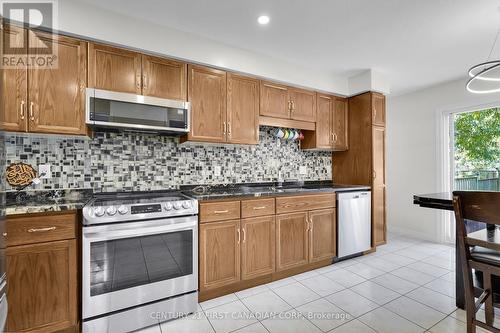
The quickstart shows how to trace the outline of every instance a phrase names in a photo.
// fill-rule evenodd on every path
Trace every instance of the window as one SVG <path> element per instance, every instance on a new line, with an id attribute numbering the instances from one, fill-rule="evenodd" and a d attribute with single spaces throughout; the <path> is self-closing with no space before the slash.
<path id="1" fill-rule="evenodd" d="M 453 160 L 452 167 L 453 169 L 451 173 L 453 177 L 451 186 L 452 190 L 473 190 L 500 191 L 500 108 L 490 108 L 471 112 L 452 113 L 453 125 L 452 148 Z"/>

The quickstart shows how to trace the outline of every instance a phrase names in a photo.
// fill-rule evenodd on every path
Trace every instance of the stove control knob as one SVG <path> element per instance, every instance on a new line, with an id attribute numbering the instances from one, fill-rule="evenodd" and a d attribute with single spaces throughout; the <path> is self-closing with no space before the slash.
<path id="1" fill-rule="evenodd" d="M 97 217 L 100 217 L 104 215 L 105 213 L 105 211 L 103 207 L 98 207 L 96 208 L 95 208 L 94 212 Z"/>
<path id="2" fill-rule="evenodd" d="M 180 202 L 175 202 L 174 205 L 174 209 L 177 210 L 181 209 L 182 207 Z"/>
<path id="3" fill-rule="evenodd" d="M 127 214 L 128 212 L 128 208 L 126 206 L 122 205 L 120 207 L 119 205 L 118 212 L 122 215 Z"/>
<path id="4" fill-rule="evenodd" d="M 183 208 L 186 209 L 187 209 L 191 208 L 191 202 L 189 201 L 184 201 L 182 205 Z"/>
<path id="5" fill-rule="evenodd" d="M 116 207 L 112 206 L 109 206 L 106 210 L 107 214 L 111 216 L 115 215 L 117 211 Z"/>
<path id="6" fill-rule="evenodd" d="M 164 206 L 167 211 L 168 211 L 172 210 L 173 206 L 172 203 L 169 202 L 164 205 L 166 206 Z"/>

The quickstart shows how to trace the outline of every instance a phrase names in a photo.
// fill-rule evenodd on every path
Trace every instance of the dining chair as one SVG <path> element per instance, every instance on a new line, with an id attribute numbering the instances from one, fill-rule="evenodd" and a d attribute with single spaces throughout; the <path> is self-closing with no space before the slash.
<path id="1" fill-rule="evenodd" d="M 494 315 L 494 301 L 492 283 L 492 276 L 500 276 L 500 232 L 496 227 L 500 222 L 500 192 L 474 191 L 453 191 L 453 202 L 456 219 L 458 249 L 460 253 L 464 284 L 467 327 L 467 333 L 475 333 L 477 326 L 496 333 L 500 333 L 499 329 L 493 327 Z M 465 224 L 466 220 L 470 220 L 485 223 L 489 228 L 467 234 Z M 476 302 L 476 289 L 472 275 L 473 270 L 482 272 L 483 284 Z M 477 320 L 476 314 L 483 304 L 485 308 L 485 322 Z"/>

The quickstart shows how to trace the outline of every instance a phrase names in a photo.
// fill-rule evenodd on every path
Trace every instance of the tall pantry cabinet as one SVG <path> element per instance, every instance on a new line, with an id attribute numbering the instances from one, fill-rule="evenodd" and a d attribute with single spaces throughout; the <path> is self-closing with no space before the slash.
<path id="1" fill-rule="evenodd" d="M 349 151 L 333 153 L 333 178 L 336 183 L 367 185 L 371 187 L 372 191 L 372 247 L 386 243 L 386 177 L 385 173 L 386 165 L 385 139 L 386 135 L 386 120 L 385 95 L 373 92 L 368 92 L 349 98 Z"/>

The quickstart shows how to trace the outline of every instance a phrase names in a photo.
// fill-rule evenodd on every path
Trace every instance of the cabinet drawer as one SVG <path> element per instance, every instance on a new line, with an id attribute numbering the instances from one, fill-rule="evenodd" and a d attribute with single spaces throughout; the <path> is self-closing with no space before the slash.
<path id="1" fill-rule="evenodd" d="M 241 202 L 241 212 L 242 218 L 255 217 L 259 216 L 274 215 L 275 213 L 275 198 L 266 198 L 268 199 L 245 200 Z"/>
<path id="2" fill-rule="evenodd" d="M 227 220 L 236 219 L 240 219 L 240 201 L 230 201 L 226 202 L 208 202 L 200 204 L 200 222 L 202 223 L 206 222 Z"/>
<path id="3" fill-rule="evenodd" d="M 7 234 L 6 239 L 6 246 L 12 246 L 30 244 L 52 241 L 70 239 L 76 238 L 77 215 L 74 213 L 67 213 L 69 214 L 45 215 L 16 217 L 14 218 L 7 218 L 6 223 L 6 230 Z"/>
<path id="4" fill-rule="evenodd" d="M 329 194 L 324 194 L 301 196 L 282 197 L 276 198 L 276 214 L 305 211 L 335 207 L 335 193 L 327 193 Z"/>

